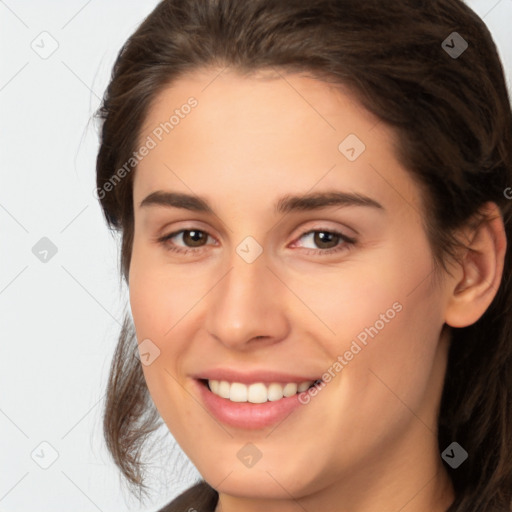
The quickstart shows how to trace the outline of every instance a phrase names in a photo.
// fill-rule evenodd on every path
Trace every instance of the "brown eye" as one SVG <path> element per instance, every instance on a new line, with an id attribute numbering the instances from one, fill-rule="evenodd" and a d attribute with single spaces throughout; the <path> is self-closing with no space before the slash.
<path id="1" fill-rule="evenodd" d="M 200 250 L 205 246 L 209 236 L 205 231 L 194 229 L 185 229 L 164 236 L 158 239 L 158 242 L 162 244 L 167 249 L 177 252 L 186 253 L 191 251 Z M 182 242 L 178 243 L 180 235 Z M 176 238 L 176 242 L 172 240 Z"/>
<path id="2" fill-rule="evenodd" d="M 325 229 L 318 229 L 316 230 L 312 230 L 305 233 L 298 238 L 300 240 L 309 238 L 309 243 L 311 243 L 318 248 L 310 248 L 304 247 L 304 242 L 300 242 L 307 254 L 328 254 L 349 249 L 349 247 L 355 244 L 356 240 L 345 235 L 339 232 Z"/>
<path id="3" fill-rule="evenodd" d="M 195 230 L 186 230 L 182 231 L 183 235 L 182 239 L 187 246 L 194 247 L 200 247 L 203 245 L 203 241 L 207 240 L 207 235 L 203 231 Z"/>
<path id="4" fill-rule="evenodd" d="M 324 231 L 316 231 L 313 238 L 314 243 L 320 248 L 327 249 L 337 246 L 339 241 L 341 240 L 341 236 L 335 233 Z"/>

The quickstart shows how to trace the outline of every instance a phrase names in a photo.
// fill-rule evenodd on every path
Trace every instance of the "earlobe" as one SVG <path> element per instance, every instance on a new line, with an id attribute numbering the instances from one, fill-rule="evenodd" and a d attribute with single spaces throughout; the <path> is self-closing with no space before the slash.
<path id="1" fill-rule="evenodd" d="M 486 203 L 481 211 L 484 217 L 476 227 L 471 230 L 466 250 L 461 262 L 461 267 L 456 280 L 452 283 L 445 315 L 445 322 L 452 327 L 465 327 L 473 324 L 482 316 L 492 302 L 499 288 L 502 278 L 507 241 L 502 218 L 500 211 L 495 203 Z"/>

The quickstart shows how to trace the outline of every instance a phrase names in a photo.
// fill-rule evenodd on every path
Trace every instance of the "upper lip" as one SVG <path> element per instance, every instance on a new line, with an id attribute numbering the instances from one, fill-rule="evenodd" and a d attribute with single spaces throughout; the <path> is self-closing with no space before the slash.
<path id="1" fill-rule="evenodd" d="M 260 383 L 258 382 L 269 384 L 274 382 L 279 383 L 299 383 L 307 381 L 315 381 L 321 378 L 303 374 L 299 375 L 271 370 L 249 370 L 243 371 L 226 368 L 218 368 L 216 369 L 206 370 L 193 375 L 192 378 L 201 379 L 223 381 L 227 381 L 231 383 L 236 382 L 247 384 Z"/>

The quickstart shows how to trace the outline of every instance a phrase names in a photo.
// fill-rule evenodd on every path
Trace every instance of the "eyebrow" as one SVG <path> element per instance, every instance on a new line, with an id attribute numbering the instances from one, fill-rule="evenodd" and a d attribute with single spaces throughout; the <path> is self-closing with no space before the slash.
<path id="1" fill-rule="evenodd" d="M 286 214 L 293 211 L 312 211 L 333 206 L 357 206 L 370 207 L 383 210 L 386 210 L 379 202 L 365 195 L 357 193 L 351 193 L 333 190 L 324 192 L 309 193 L 302 195 L 286 195 L 278 199 L 274 206 L 274 214 Z M 158 206 L 171 207 L 183 209 L 196 212 L 201 212 L 211 214 L 216 214 L 206 199 L 198 196 L 175 192 L 156 191 L 151 193 L 140 202 L 139 207 Z"/>

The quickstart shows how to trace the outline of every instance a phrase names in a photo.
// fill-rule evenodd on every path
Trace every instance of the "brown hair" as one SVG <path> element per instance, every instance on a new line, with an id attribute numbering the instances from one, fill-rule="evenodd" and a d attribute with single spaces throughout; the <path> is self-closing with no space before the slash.
<path id="1" fill-rule="evenodd" d="M 390 3 L 379 0 L 286 0 L 164 0 L 155 8 L 120 50 L 98 116 L 102 123 L 100 148 L 97 159 L 97 191 L 109 227 L 122 232 L 121 270 L 127 281 L 133 237 L 132 185 L 136 164 L 121 176 L 117 171 L 132 157 L 140 130 L 153 100 L 167 86 L 189 71 L 207 67 L 228 67 L 245 74 L 271 68 L 284 72 L 299 72 L 350 88 L 368 110 L 394 129 L 398 137 L 397 156 L 424 191 L 426 230 L 435 255 L 434 262 L 443 266 L 456 247 L 454 231 L 468 223 L 488 200 L 497 203 L 503 216 L 508 244 L 503 279 L 491 306 L 474 325 L 453 330 L 446 377 L 440 410 L 438 435 L 440 452 L 456 440 L 470 455 L 456 471 L 447 466 L 457 497 L 448 512 L 511 511 L 512 507 L 512 204 L 506 192 L 512 185 L 512 113 L 503 71 L 493 39 L 483 21 L 460 0 L 398 0 Z M 137 343 L 130 320 L 126 317 L 111 367 L 104 416 L 104 432 L 108 449 L 130 484 L 142 489 L 141 448 L 160 421 L 146 387 L 140 364 L 132 355 Z M 216 504 L 217 492 L 203 481 L 164 510 L 177 510 L 187 505 L 208 509 Z M 441 43 L 457 31 L 469 45 L 457 59 Z"/>

